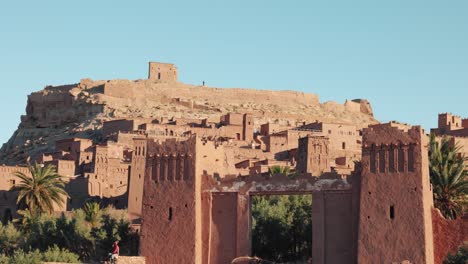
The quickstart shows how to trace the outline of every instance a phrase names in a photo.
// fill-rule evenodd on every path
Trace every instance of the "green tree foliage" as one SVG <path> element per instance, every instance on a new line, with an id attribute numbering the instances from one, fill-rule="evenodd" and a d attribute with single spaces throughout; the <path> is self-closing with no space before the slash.
<path id="1" fill-rule="evenodd" d="M 8 223 L 10 224 L 4 225 L 0 224 L 0 254 L 12 254 L 19 244 L 22 236 L 20 232 L 16 229 L 12 223 Z"/>
<path id="2" fill-rule="evenodd" d="M 79 259 L 77 255 L 69 252 L 68 250 L 64 250 L 60 249 L 56 246 L 55 246 L 42 253 L 37 249 L 33 251 L 26 252 L 21 249 L 14 252 L 9 256 L 4 254 L 0 255 L 0 264 L 39 264 L 45 262 L 52 262 L 75 263 L 79 263 Z"/>
<path id="3" fill-rule="evenodd" d="M 269 168 L 269 172 L 270 176 L 274 176 L 276 174 L 281 174 L 288 175 L 290 172 L 290 167 L 288 166 L 282 166 L 276 165 Z"/>
<path id="4" fill-rule="evenodd" d="M 64 189 L 64 183 L 58 174 L 57 174 L 55 166 L 51 165 L 44 166 L 41 164 L 36 163 L 35 165 L 29 165 L 28 168 L 31 174 L 31 177 L 21 172 L 15 172 L 14 175 L 20 178 L 20 183 L 11 189 L 18 192 L 18 196 L 17 203 L 20 208 L 27 208 L 33 216 L 34 215 L 45 213 L 52 213 L 54 209 L 54 204 L 63 204 L 63 197 L 68 195 Z"/>
<path id="5" fill-rule="evenodd" d="M 282 166 L 276 165 L 269 168 L 269 176 L 272 177 L 275 175 L 280 174 L 284 175 L 292 179 L 298 176 L 297 172 L 290 170 L 292 169 L 288 166 Z"/>
<path id="6" fill-rule="evenodd" d="M 123 211 L 118 211 L 112 208 L 107 208 L 100 211 L 97 215 L 96 224 L 93 226 L 88 222 L 87 213 L 82 209 L 75 210 L 70 216 L 63 215 L 56 217 L 46 214 L 39 215 L 27 218 L 27 226 L 18 225 L 19 230 L 12 224 L 5 226 L 0 225 L 0 254 L 4 254 L 4 257 L 0 257 L 0 264 L 3 258 L 14 262 L 5 262 L 8 263 L 36 263 L 35 260 L 41 261 L 58 259 L 62 262 L 75 262 L 78 258 L 82 261 L 98 260 L 102 260 L 106 258 L 111 249 L 113 242 L 119 240 L 121 248 L 121 255 L 137 255 L 138 251 L 138 235 L 131 230 L 128 222 Z M 28 258 L 32 262 L 25 262 Z M 39 257 L 35 256 L 39 253 Z M 36 250 L 31 252 L 32 249 Z"/>
<path id="7" fill-rule="evenodd" d="M 102 217 L 101 213 L 102 214 L 99 204 L 95 202 L 89 202 L 87 203 L 86 203 L 83 209 L 83 211 L 85 215 L 85 220 L 93 227 L 97 227 L 99 224 L 100 218 Z"/>
<path id="8" fill-rule="evenodd" d="M 447 137 L 442 138 L 438 143 L 434 134 L 431 134 L 429 148 L 430 177 L 433 188 L 435 207 L 439 209 L 446 218 L 450 219 L 454 219 L 465 211 L 467 201 L 468 187 L 466 164 L 467 158 L 460 154 L 460 146 L 453 146 Z"/>
<path id="9" fill-rule="evenodd" d="M 294 261 L 305 261 L 311 257 L 312 245 L 312 235 L 311 210 L 312 200 L 310 195 L 276 195 L 274 196 L 256 196 L 252 197 L 252 236 L 253 254 L 261 258 L 279 262 Z"/>
<path id="10" fill-rule="evenodd" d="M 468 263 L 468 245 L 463 245 L 465 246 L 461 246 L 456 253 L 457 254 L 451 255 L 453 254 L 448 254 L 447 258 L 444 260 L 443 264 L 464 264 Z"/>

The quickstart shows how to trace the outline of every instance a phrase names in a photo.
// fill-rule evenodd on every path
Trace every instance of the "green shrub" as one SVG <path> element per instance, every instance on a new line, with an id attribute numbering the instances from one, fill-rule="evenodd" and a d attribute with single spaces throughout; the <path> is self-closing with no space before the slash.
<path id="1" fill-rule="evenodd" d="M 16 251 L 15 252 L 8 262 L 11 264 L 38 264 L 42 263 L 42 258 L 41 253 L 37 250 L 26 253 L 22 250 L 21 249 Z"/>
<path id="2" fill-rule="evenodd" d="M 61 249 L 56 245 L 53 246 L 46 251 L 42 253 L 42 260 L 45 262 L 55 262 L 74 263 L 79 263 L 79 256 L 65 249 Z"/>
<path id="3" fill-rule="evenodd" d="M 6 255 L 2 254 L 0 256 L 0 264 L 9 264 L 9 259 Z"/>
<path id="4" fill-rule="evenodd" d="M 465 246 L 461 246 L 455 255 L 453 255 L 449 253 L 446 259 L 447 260 L 444 260 L 443 264 L 466 264 L 468 261 L 468 248 Z"/>
<path id="5" fill-rule="evenodd" d="M 18 231 L 12 223 L 6 224 L 8 225 L 2 225 L 0 222 L 0 253 L 3 254 L 11 254 L 17 247 L 22 236 L 20 231 Z"/>
<path id="6" fill-rule="evenodd" d="M 85 211 L 81 209 L 77 210 L 70 216 L 62 215 L 58 217 L 43 214 L 32 217 L 24 217 L 17 230 L 13 224 L 5 225 L 0 225 L 0 261 L 12 263 L 35 263 L 38 251 L 40 255 L 38 259 L 43 258 L 48 261 L 73 262 L 82 261 L 103 260 L 111 250 L 113 242 L 120 240 L 121 255 L 138 255 L 138 235 L 131 230 L 125 213 L 111 208 L 105 208 L 93 214 L 93 223 L 89 222 Z M 99 210 L 96 206 L 95 211 Z M 32 252 L 29 250 L 37 250 Z"/>

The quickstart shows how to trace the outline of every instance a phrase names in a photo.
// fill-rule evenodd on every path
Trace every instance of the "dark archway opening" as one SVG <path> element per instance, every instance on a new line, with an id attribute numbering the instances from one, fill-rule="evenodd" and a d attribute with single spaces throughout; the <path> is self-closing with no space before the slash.
<path id="1" fill-rule="evenodd" d="M 256 195 L 251 197 L 252 228 L 251 232 L 252 236 L 252 255 L 266 260 L 284 263 L 306 263 L 312 256 L 312 195 Z"/>

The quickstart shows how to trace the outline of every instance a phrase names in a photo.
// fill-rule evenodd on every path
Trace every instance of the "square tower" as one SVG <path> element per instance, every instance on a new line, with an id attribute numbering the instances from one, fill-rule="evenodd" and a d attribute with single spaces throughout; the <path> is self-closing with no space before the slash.
<path id="1" fill-rule="evenodd" d="M 444 114 L 439 114 L 438 121 L 438 127 L 441 134 L 454 130 L 461 129 L 463 128 L 462 123 L 462 119 L 458 116 L 454 115 L 450 113 L 442 113 Z"/>
<path id="2" fill-rule="evenodd" d="M 176 82 L 177 80 L 177 67 L 173 64 L 167 63 L 153 62 L 149 62 L 149 68 L 148 79 L 153 80 L 157 80 L 165 82 Z"/>
<path id="3" fill-rule="evenodd" d="M 428 154 L 427 146 L 428 138 L 419 126 L 404 128 L 396 127 L 392 124 L 378 124 L 363 130 L 363 147 L 358 242 L 358 263 L 393 263 L 407 260 L 413 263 L 434 263 L 433 238 L 431 209 L 433 205 L 429 175 Z"/>
<path id="4" fill-rule="evenodd" d="M 330 172 L 329 155 L 329 140 L 327 137 L 319 136 L 307 136 L 299 139 L 298 148 L 297 167 L 297 171 L 302 174 L 304 173 L 309 174 L 313 176 L 319 176 L 325 172 Z"/>

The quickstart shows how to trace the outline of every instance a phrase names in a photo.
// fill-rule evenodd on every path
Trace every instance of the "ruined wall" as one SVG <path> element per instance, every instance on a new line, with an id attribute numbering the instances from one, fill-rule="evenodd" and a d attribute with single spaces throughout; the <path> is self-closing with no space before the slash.
<path id="1" fill-rule="evenodd" d="M 110 81 L 107 81 L 103 86 L 103 94 L 109 96 L 120 98 L 133 98 L 135 97 L 137 92 L 138 92 L 137 88 L 132 85 L 133 82 L 128 80 L 114 80 Z"/>
<path id="2" fill-rule="evenodd" d="M 442 264 L 444 259 L 447 257 L 448 253 L 455 254 L 459 246 L 463 245 L 465 241 L 468 241 L 468 217 L 462 217 L 455 220 L 448 220 L 443 217 L 439 210 L 434 208 L 432 211 L 432 221 L 434 236 L 434 264 Z"/>
<path id="3" fill-rule="evenodd" d="M 405 131 L 387 124 L 371 126 L 363 131 L 363 143 L 364 141 L 362 165 L 359 228 L 358 263 L 388 263 L 408 260 L 414 263 L 433 263 L 434 252 L 433 245 L 431 213 L 432 204 L 432 194 L 429 179 L 427 145 L 428 141 L 421 127 L 413 127 Z"/>

